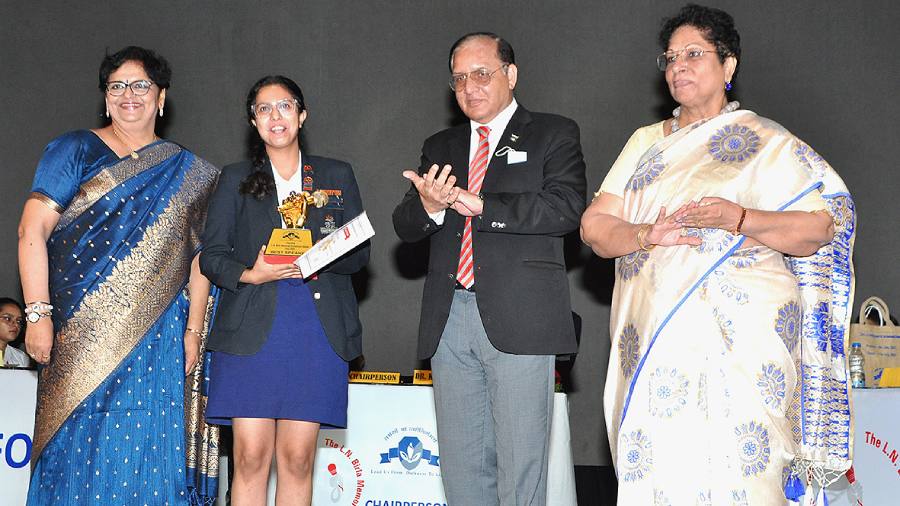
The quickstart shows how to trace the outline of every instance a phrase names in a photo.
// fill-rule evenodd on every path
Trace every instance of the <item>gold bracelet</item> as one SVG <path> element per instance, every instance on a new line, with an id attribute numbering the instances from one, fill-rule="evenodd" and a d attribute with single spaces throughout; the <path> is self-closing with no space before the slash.
<path id="1" fill-rule="evenodd" d="M 639 229 L 636 236 L 637 242 L 640 249 L 644 251 L 648 251 L 652 250 L 655 246 L 655 244 L 645 245 L 644 241 L 652 226 L 651 224 L 643 224 Z"/>
<path id="2" fill-rule="evenodd" d="M 198 336 L 202 337 L 203 333 L 199 330 L 188 327 L 186 327 L 186 332 L 192 333 Z"/>
<path id="3" fill-rule="evenodd" d="M 732 233 L 732 234 L 736 236 L 741 234 L 741 230 L 742 224 L 743 224 L 747 214 L 747 209 L 743 207 L 742 206 L 742 210 L 741 215 L 736 227 L 735 228 Z"/>

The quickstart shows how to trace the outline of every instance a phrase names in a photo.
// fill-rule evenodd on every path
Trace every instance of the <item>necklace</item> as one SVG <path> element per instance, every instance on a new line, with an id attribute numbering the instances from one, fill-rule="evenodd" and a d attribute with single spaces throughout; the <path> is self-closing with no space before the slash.
<path id="1" fill-rule="evenodd" d="M 132 159 L 139 159 L 139 154 L 137 153 L 137 149 L 132 148 L 130 144 L 119 134 L 115 126 L 112 126 L 112 132 L 122 144 L 126 146 L 126 148 L 130 149 L 131 151 L 129 155 Z M 154 133 L 153 140 L 150 142 L 154 142 L 159 139 Z"/>
<path id="2" fill-rule="evenodd" d="M 681 110 L 680 106 L 672 111 L 673 119 L 671 125 L 671 133 L 674 133 L 679 130 L 679 118 Z M 740 108 L 740 104 L 737 100 L 729 102 L 720 110 L 719 115 L 732 112 Z M 708 120 L 708 118 L 702 121 Z"/>

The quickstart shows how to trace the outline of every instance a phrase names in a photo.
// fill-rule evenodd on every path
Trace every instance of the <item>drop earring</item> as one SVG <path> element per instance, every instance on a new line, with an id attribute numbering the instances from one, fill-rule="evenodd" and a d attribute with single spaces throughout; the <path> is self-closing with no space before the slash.
<path id="1" fill-rule="evenodd" d="M 159 117 L 162 118 L 164 115 L 164 111 L 163 106 L 160 106 L 158 110 Z"/>
<path id="2" fill-rule="evenodd" d="M 731 91 L 733 87 L 730 81 L 726 81 L 725 86 L 725 90 L 727 91 Z"/>
<path id="3" fill-rule="evenodd" d="M 105 112 L 105 114 L 106 118 L 110 118 L 110 114 L 108 108 L 107 108 Z"/>

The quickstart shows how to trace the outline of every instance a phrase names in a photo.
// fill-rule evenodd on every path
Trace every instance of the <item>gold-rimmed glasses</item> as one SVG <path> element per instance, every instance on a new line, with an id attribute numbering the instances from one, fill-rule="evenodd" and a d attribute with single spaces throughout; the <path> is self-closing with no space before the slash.
<path id="1" fill-rule="evenodd" d="M 683 61 L 687 63 L 697 61 L 703 57 L 706 53 L 717 53 L 716 49 L 708 49 L 695 45 L 689 45 L 679 50 L 666 51 L 657 57 L 657 65 L 659 70 L 665 72 L 669 66 L 675 63 L 683 55 Z"/>
<path id="2" fill-rule="evenodd" d="M 465 73 L 458 73 L 450 75 L 449 83 L 450 89 L 456 92 L 464 90 L 466 85 L 467 80 L 471 79 L 477 86 L 487 86 L 491 81 L 492 77 L 496 72 L 507 68 L 509 64 L 504 64 L 492 71 L 485 68 L 481 68 Z"/>

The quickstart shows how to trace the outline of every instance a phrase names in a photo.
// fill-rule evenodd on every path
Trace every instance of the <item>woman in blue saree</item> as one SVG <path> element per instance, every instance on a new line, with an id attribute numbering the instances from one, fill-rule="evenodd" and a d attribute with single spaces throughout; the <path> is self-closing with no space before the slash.
<path id="1" fill-rule="evenodd" d="M 845 350 L 853 286 L 851 258 L 855 228 L 854 203 L 839 176 L 815 151 L 777 123 L 747 111 L 727 99 L 740 54 L 740 40 L 730 15 L 717 9 L 689 5 L 665 23 L 659 39 L 665 51 L 657 62 L 679 107 L 670 119 L 636 130 L 609 173 L 582 219 L 582 237 L 599 256 L 616 258 L 616 280 L 610 317 L 611 352 L 603 400 L 611 453 L 618 474 L 618 504 L 783 505 L 812 488 L 817 492 L 850 468 L 852 432 Z"/>
<path id="2" fill-rule="evenodd" d="M 151 51 L 131 46 L 106 57 L 100 67 L 100 88 L 104 93 L 109 125 L 102 129 L 73 131 L 50 141 L 38 166 L 31 194 L 25 205 L 19 229 L 19 265 L 28 316 L 26 344 L 29 353 L 41 366 L 32 454 L 32 475 L 27 504 L 100 504 L 107 505 L 212 503 L 215 492 L 217 433 L 203 425 L 202 347 L 206 326 L 210 283 L 198 272 L 198 254 L 207 201 L 219 171 L 183 147 L 155 136 L 156 117 L 162 117 L 171 73 L 166 61 Z"/>

